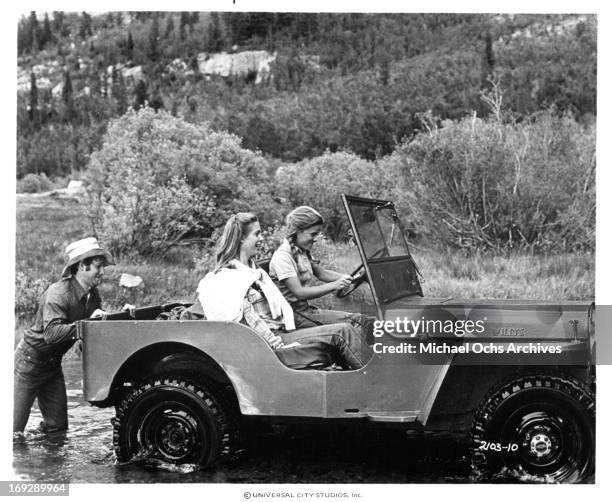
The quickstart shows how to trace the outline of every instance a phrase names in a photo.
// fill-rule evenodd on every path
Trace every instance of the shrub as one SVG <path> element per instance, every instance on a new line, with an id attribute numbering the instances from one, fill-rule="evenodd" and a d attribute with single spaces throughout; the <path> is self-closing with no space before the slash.
<path id="1" fill-rule="evenodd" d="M 445 121 L 442 126 L 418 135 L 412 142 L 402 146 L 387 160 L 404 172 L 406 185 L 412 188 L 404 192 L 401 202 L 407 208 L 419 231 L 433 239 L 455 246 L 473 248 L 526 247 L 533 249 L 555 250 L 594 249 L 595 185 L 594 176 L 595 128 L 584 128 L 568 116 L 559 117 L 548 111 L 522 123 L 505 123 L 493 118 L 486 120 L 473 117 L 456 122 Z"/>
<path id="2" fill-rule="evenodd" d="M 45 173 L 40 174 L 28 174 L 21 179 L 17 181 L 17 193 L 39 193 L 51 190 L 56 186 L 48 179 Z"/>
<path id="3" fill-rule="evenodd" d="M 17 272 L 15 279 L 15 314 L 18 319 L 32 321 L 37 311 L 40 298 L 50 283 L 47 280 L 39 278 L 35 279 L 22 272 Z"/>
<path id="4" fill-rule="evenodd" d="M 101 149 L 92 155 L 87 174 L 90 202 L 90 215 L 95 231 L 119 254 L 133 250 L 144 256 L 163 255 L 173 246 L 186 239 L 207 240 L 231 213 L 248 210 L 256 213 L 264 224 L 273 222 L 278 216 L 278 204 L 274 202 L 269 164 L 261 155 L 241 147 L 239 138 L 228 133 L 212 131 L 207 124 L 195 126 L 165 113 L 145 108 L 138 112 L 132 111 L 111 123 Z"/>
<path id="5" fill-rule="evenodd" d="M 301 205 L 309 205 L 320 211 L 325 219 L 325 233 L 334 240 L 346 236 L 347 228 L 346 218 L 339 194 L 357 195 L 366 197 L 385 198 L 391 193 L 391 188 L 395 183 L 392 171 L 383 171 L 376 162 L 364 160 L 353 154 L 345 152 L 327 154 L 298 163 L 284 166 L 277 170 L 276 179 L 280 191 L 292 208 Z"/>

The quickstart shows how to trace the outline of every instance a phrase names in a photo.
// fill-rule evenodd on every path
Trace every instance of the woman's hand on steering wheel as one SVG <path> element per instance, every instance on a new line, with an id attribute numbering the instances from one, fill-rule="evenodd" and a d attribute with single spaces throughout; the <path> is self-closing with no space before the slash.
<path id="1" fill-rule="evenodd" d="M 352 279 L 351 283 L 347 286 L 341 289 L 336 292 L 336 296 L 339 298 L 344 298 L 350 294 L 358 287 L 367 280 L 367 275 L 364 266 L 362 262 L 350 275 Z M 383 256 L 387 252 L 384 248 L 371 255 L 369 259 L 375 258 Z"/>

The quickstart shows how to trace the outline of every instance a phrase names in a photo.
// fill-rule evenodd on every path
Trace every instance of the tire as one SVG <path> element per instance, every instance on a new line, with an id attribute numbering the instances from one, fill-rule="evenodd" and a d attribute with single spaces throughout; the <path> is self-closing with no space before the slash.
<path id="1" fill-rule="evenodd" d="M 113 420 L 113 439 L 116 456 L 119 461 L 128 461 L 136 457 L 149 457 L 173 464 L 196 464 L 202 467 L 208 467 L 229 457 L 233 445 L 235 420 L 231 416 L 231 409 L 222 405 L 222 400 L 201 384 L 178 377 L 162 376 L 149 379 L 132 390 L 122 401 L 116 410 L 116 416 Z"/>
<path id="2" fill-rule="evenodd" d="M 476 413 L 472 427 L 470 448 L 472 468 L 477 477 L 490 477 L 497 474 L 527 482 L 554 482 L 577 483 L 587 480 L 594 472 L 595 432 L 595 399 L 590 389 L 571 377 L 548 375 L 515 377 L 489 392 Z"/>

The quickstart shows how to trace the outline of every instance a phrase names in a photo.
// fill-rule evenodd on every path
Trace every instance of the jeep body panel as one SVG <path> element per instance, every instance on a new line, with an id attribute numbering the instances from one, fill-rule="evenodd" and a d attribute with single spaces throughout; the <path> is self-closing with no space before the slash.
<path id="1" fill-rule="evenodd" d="M 405 418 L 401 421 L 425 423 L 432 404 L 430 398 L 440 386 L 448 366 L 449 356 L 429 358 L 429 364 L 412 364 L 389 354 L 375 354 L 368 364 L 359 370 L 344 371 L 295 370 L 285 366 L 263 340 L 251 329 L 238 323 L 205 321 L 80 321 L 77 326 L 83 338 L 83 399 L 92 403 L 104 402 L 109 396 L 112 386 L 123 384 L 115 378 L 135 354 L 158 344 L 175 343 L 200 352 L 215 360 L 231 381 L 243 415 L 334 418 L 362 418 L 381 419 L 381 414 Z M 143 368 L 140 377 L 145 377 L 146 368 Z"/>

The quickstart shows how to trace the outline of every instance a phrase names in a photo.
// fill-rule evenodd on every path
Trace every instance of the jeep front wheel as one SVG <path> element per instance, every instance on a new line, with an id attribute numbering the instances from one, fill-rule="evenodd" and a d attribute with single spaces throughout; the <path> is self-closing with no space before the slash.
<path id="1" fill-rule="evenodd" d="M 141 384 L 126 396 L 118 407 L 113 423 L 114 432 L 113 437 L 116 456 L 119 461 L 127 461 L 135 457 L 148 457 L 175 464 L 198 464 L 203 467 L 209 466 L 230 453 L 231 434 L 227 411 L 223 410 L 216 398 L 202 385 L 179 378 L 167 377 L 158 377 Z"/>
<path id="2" fill-rule="evenodd" d="M 594 396 L 588 388 L 573 378 L 549 375 L 539 375 L 516 378 L 503 384 L 489 393 L 476 413 L 472 429 L 471 460 L 476 475 L 492 475 L 500 473 L 527 482 L 583 482 L 592 474 L 594 469 Z"/>

